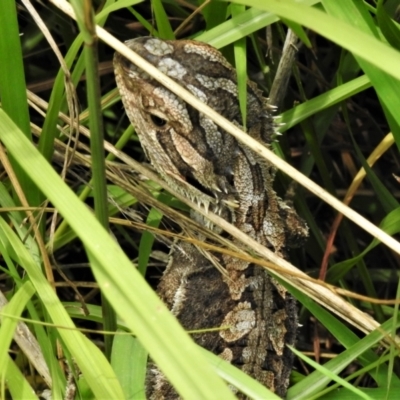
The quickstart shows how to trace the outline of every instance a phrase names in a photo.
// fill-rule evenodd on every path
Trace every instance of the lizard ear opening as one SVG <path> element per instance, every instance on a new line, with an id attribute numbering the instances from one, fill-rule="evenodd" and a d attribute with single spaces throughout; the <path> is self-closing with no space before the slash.
<path id="1" fill-rule="evenodd" d="M 150 116 L 152 123 L 158 127 L 163 127 L 167 124 L 167 120 L 164 119 L 159 117 L 159 116 L 152 114 Z"/>

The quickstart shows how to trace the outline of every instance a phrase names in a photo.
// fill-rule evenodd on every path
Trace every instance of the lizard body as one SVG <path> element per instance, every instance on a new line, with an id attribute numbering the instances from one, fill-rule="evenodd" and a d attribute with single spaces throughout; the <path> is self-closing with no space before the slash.
<path id="1" fill-rule="evenodd" d="M 115 54 L 114 65 L 117 83 L 128 117 L 136 129 L 145 152 L 154 167 L 167 183 L 184 195 L 214 210 L 250 236 L 284 257 L 286 248 L 300 243 L 307 235 L 307 227 L 290 206 L 278 197 L 273 188 L 275 168 L 223 130 L 212 121 L 165 88 L 119 54 Z M 294 345 L 297 327 L 297 313 L 295 301 L 287 291 L 262 268 L 226 255 L 216 257 L 227 273 L 221 275 L 211 260 L 191 244 L 180 242 L 171 249 L 171 257 L 157 290 L 159 295 L 187 330 L 198 330 L 213 327 L 230 327 L 223 330 L 192 335 L 197 343 L 235 365 L 281 396 L 285 396 L 292 367 L 292 355 L 286 344 Z M 239 105 L 235 71 L 219 51 L 206 44 L 189 40 L 167 41 L 149 37 L 144 37 L 125 42 L 129 47 L 222 115 L 239 126 L 243 126 Z M 248 81 L 247 94 L 247 133 L 267 146 L 274 136 L 274 124 L 266 102 L 254 83 Z M 179 397 L 160 371 L 155 368 L 149 371 L 147 394 L 150 399 L 175 399 Z"/>

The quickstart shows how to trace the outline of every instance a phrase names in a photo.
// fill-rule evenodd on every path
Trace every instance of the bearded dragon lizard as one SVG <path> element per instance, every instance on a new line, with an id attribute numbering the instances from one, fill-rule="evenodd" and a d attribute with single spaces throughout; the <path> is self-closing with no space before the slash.
<path id="1" fill-rule="evenodd" d="M 127 115 L 135 127 L 146 155 L 155 169 L 170 186 L 185 196 L 215 211 L 251 237 L 283 257 L 287 247 L 301 244 L 308 233 L 308 228 L 292 207 L 278 197 L 273 188 L 275 168 L 223 130 L 212 121 L 165 88 L 117 52 L 114 58 L 116 80 Z M 204 254 L 192 244 L 177 242 L 171 251 L 170 260 L 157 289 L 159 295 L 187 330 L 198 330 L 214 327 L 230 327 L 226 329 L 192 335 L 197 343 L 238 367 L 282 397 L 286 394 L 293 362 L 292 354 L 286 345 L 294 345 L 298 323 L 296 304 L 291 295 L 261 267 L 224 255 L 214 255 L 227 273 L 222 274 Z M 188 90 L 199 99 L 239 126 L 243 126 L 238 98 L 236 72 L 218 50 L 204 43 L 188 40 L 166 41 L 149 36 L 127 41 L 126 45 Z M 275 133 L 271 109 L 253 82 L 247 82 L 247 134 L 265 145 L 270 143 Z M 147 396 L 151 399 L 178 399 L 179 395 L 157 368 L 148 368 Z"/>

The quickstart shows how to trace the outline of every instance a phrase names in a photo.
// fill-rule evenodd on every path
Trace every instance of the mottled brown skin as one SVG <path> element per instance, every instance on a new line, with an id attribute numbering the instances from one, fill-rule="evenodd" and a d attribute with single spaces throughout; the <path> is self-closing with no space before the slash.
<path id="1" fill-rule="evenodd" d="M 116 53 L 114 63 L 117 83 L 127 113 L 138 134 L 144 149 L 153 166 L 170 186 L 190 198 L 220 214 L 251 237 L 283 256 L 287 246 L 298 245 L 307 235 L 307 227 L 292 208 L 278 197 L 272 187 L 276 169 L 220 128 L 210 120 L 163 87 L 120 55 Z M 193 330 L 228 326 L 225 330 L 192 335 L 197 343 L 237 366 L 283 398 L 287 390 L 292 364 L 292 355 L 286 344 L 294 345 L 297 327 L 297 312 L 294 300 L 286 290 L 262 268 L 228 256 L 213 255 L 208 258 L 194 246 L 186 243 L 177 243 L 171 251 L 171 258 L 158 287 L 158 293 L 186 329 Z M 236 73 L 219 51 L 203 43 L 192 41 L 165 41 L 148 37 L 127 41 L 128 46 L 232 122 L 242 125 L 237 93 Z M 264 98 L 253 82 L 248 82 L 248 90 L 246 127 L 249 135 L 267 145 L 274 134 L 273 122 Z M 147 394 L 150 399 L 176 399 L 180 397 L 157 368 L 149 368 Z M 213 257 L 226 269 L 226 275 L 220 274 L 211 261 Z M 193 213 L 195 219 L 204 220 Z"/>

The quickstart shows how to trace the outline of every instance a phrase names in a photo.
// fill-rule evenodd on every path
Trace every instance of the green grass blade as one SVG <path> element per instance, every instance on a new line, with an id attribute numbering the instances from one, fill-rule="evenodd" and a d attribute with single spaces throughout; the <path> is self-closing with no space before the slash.
<path id="1" fill-rule="evenodd" d="M 146 272 L 147 267 L 154 241 L 155 237 L 152 233 L 148 231 L 144 231 L 141 238 L 139 246 L 139 251 L 138 270 L 144 277 Z M 158 228 L 161 222 L 163 215 L 158 209 L 152 208 L 149 212 L 146 221 L 146 226 L 154 227 Z"/>
<path id="2" fill-rule="evenodd" d="M 307 308 L 312 314 L 335 338 L 339 343 L 347 349 L 353 348 L 359 343 L 360 338 L 354 333 L 347 326 L 328 311 L 323 308 L 313 300 L 296 289 L 291 286 L 290 290 L 296 297 L 300 303 Z M 288 397 L 300 395 L 304 390 L 304 387 L 308 385 L 319 385 L 323 376 L 315 373 L 312 378 L 308 377 L 304 378 L 310 380 L 306 383 L 300 382 L 290 388 L 288 393 Z M 382 362 L 378 369 L 370 371 L 370 374 L 379 386 L 384 386 L 386 383 L 387 375 L 389 371 L 387 365 Z M 378 362 L 379 356 L 371 349 L 366 349 L 363 353 L 358 356 L 358 360 L 364 367 L 368 367 Z M 394 383 L 400 384 L 400 380 L 396 378 Z"/>
<path id="3" fill-rule="evenodd" d="M 301 359 L 313 367 L 317 371 L 324 375 L 325 377 L 329 378 L 333 381 L 335 381 L 352 392 L 356 396 L 357 396 L 366 400 L 374 400 L 372 398 L 362 391 L 349 383 L 345 380 L 341 378 L 335 373 L 330 371 L 329 369 L 305 356 L 302 353 L 291 347 L 292 351 Z M 303 397 L 298 397 L 299 400 Z M 309 394 L 306 395 L 309 396 Z M 305 397 L 308 398 L 310 397 Z"/>
<path id="4" fill-rule="evenodd" d="M 204 355 L 215 369 L 221 377 L 241 391 L 251 399 L 258 400 L 262 400 L 266 399 L 271 400 L 277 400 L 281 398 L 267 388 L 251 377 L 221 358 L 204 349 L 201 349 Z"/>
<path id="5" fill-rule="evenodd" d="M 152 3 L 155 17 L 159 34 L 164 39 L 172 40 L 175 39 L 175 36 L 171 26 L 167 15 L 164 9 L 163 4 L 160 0 L 152 0 Z"/>
<path id="6" fill-rule="evenodd" d="M 117 396 L 123 399 L 123 395 L 116 378 L 110 366 L 103 355 L 98 348 L 77 330 L 73 330 L 75 327 L 53 290 L 42 274 L 39 268 L 19 239 L 4 220 L 0 218 L 0 238 L 2 245 L 6 250 L 25 270 L 52 321 L 57 325 L 66 327 L 71 329 L 61 329 L 58 331 L 63 341 L 75 359 L 78 366 L 90 384 L 90 386 L 97 397 L 101 398 Z M 99 380 L 100 375 L 103 379 Z"/>
<path id="7" fill-rule="evenodd" d="M 75 15 L 84 15 L 85 18 L 77 19 L 80 30 L 84 38 L 84 47 L 86 78 L 86 85 L 89 110 L 90 143 L 92 162 L 93 189 L 95 212 L 96 217 L 105 230 L 109 231 L 107 192 L 105 170 L 104 131 L 101 104 L 101 96 L 98 60 L 98 41 L 95 31 L 95 22 L 92 10 L 85 10 L 80 2 L 73 0 L 72 3 L 75 11 Z M 116 329 L 116 314 L 106 298 L 102 294 L 102 301 L 104 320 L 104 329 L 113 333 Z M 108 359 L 111 357 L 112 345 L 113 337 L 109 335 L 104 335 L 105 353 Z"/>
<path id="8" fill-rule="evenodd" d="M 203 33 L 195 37 L 196 40 L 206 42 L 219 49 L 228 45 L 248 35 L 266 27 L 279 20 L 279 18 L 274 14 L 268 11 L 260 12 L 260 1 L 255 0 L 252 4 L 254 7 L 235 17 L 230 19 L 214 28 Z M 321 0 L 303 0 L 300 2 L 306 6 L 310 6 L 319 3 Z M 241 4 L 249 5 L 249 2 L 243 1 Z"/>
<path id="9" fill-rule="evenodd" d="M 127 399 L 138 400 L 145 400 L 145 382 L 147 366 L 148 353 L 136 338 L 126 335 L 117 335 L 114 339 L 111 361 L 113 367 L 124 391 Z"/>
<path id="10" fill-rule="evenodd" d="M 240 109 L 242 120 L 243 130 L 246 131 L 247 112 L 247 53 L 246 38 L 242 38 L 237 40 L 234 44 L 234 50 L 235 64 L 237 76 L 238 92 Z M 245 10 L 244 6 L 232 4 L 231 6 L 232 16 L 241 15 Z"/>
<path id="11" fill-rule="evenodd" d="M 383 323 L 381 327 L 357 342 L 352 346 L 333 359 L 324 364 L 324 371 L 320 371 L 316 370 L 300 382 L 289 389 L 287 398 L 290 400 L 306 400 L 328 385 L 332 377 L 331 373 L 337 374 L 358 357 L 360 356 L 385 337 L 392 327 L 392 321 L 390 320 Z M 325 374 L 327 368 L 330 372 L 329 376 Z"/>
<path id="12" fill-rule="evenodd" d="M 278 129 L 280 132 L 284 132 L 303 121 L 309 117 L 318 113 L 352 96 L 365 90 L 371 86 L 369 78 L 365 75 L 356 78 L 349 82 L 343 84 L 297 106 L 283 113 L 282 113 L 280 122 L 285 124 Z"/>
<path id="13" fill-rule="evenodd" d="M 363 259 L 368 252 L 369 252 L 380 243 L 377 239 L 373 239 L 369 245 L 360 253 L 354 257 L 338 263 L 332 266 L 328 272 L 328 278 L 330 282 L 336 282 L 344 276 L 358 261 Z M 379 227 L 390 235 L 394 235 L 400 231 L 400 207 L 387 214 L 383 219 L 379 225 Z"/>
<path id="14" fill-rule="evenodd" d="M 10 302 L 1 309 L 1 314 L 6 314 L 1 317 L 0 338 L 0 371 L 4 371 L 8 362 L 8 351 L 16 328 L 18 323 L 18 317 L 20 317 L 27 303 L 35 292 L 34 288 L 30 282 L 27 282 L 21 286 L 17 292 L 13 296 Z M 6 317 L 5 315 L 9 315 L 14 318 L 10 318 Z M 3 248 L 2 254 L 5 250 L 5 248 Z"/>
<path id="15" fill-rule="evenodd" d="M 30 128 L 30 121 L 26 91 L 25 75 L 23 65 L 23 57 L 20 40 L 15 0 L 1 0 L 0 5 L 0 89 L 1 106 L 4 110 L 29 140 L 32 140 Z M 20 184 L 30 205 L 38 205 L 40 201 L 40 194 L 27 175 L 11 157 L 10 160 Z"/>
<path id="16" fill-rule="evenodd" d="M 388 41 L 392 46 L 398 50 L 400 50 L 400 25 L 391 18 L 386 11 L 383 5 L 383 1 L 379 0 L 377 8 L 377 16 L 379 24 L 383 34 Z"/>
<path id="17" fill-rule="evenodd" d="M 252 6 L 262 10 L 271 12 L 279 16 L 303 25 L 311 29 L 344 48 L 350 51 L 355 55 L 381 70 L 398 81 L 400 80 L 400 70 L 398 66 L 400 63 L 400 53 L 385 43 L 381 42 L 373 36 L 357 28 L 350 22 L 346 22 L 325 13 L 315 8 L 306 6 L 294 1 L 287 1 L 283 2 L 276 0 L 269 0 L 268 2 L 262 3 L 257 0 L 235 0 L 236 3 Z M 342 2 L 341 7 L 349 2 Z M 351 14 L 347 16 L 351 19 Z"/>
<path id="18" fill-rule="evenodd" d="M 357 52 L 353 45 L 348 48 L 354 55 L 361 67 L 368 76 L 378 95 L 380 102 L 384 105 L 386 112 L 389 112 L 398 128 L 400 125 L 400 116 L 398 112 L 400 105 L 400 100 L 398 95 L 399 81 L 399 75 L 395 75 L 388 70 L 394 71 L 390 67 L 396 65 L 397 71 L 400 60 L 400 52 L 393 48 L 383 41 L 380 40 L 380 36 L 369 12 L 366 6 L 362 0 L 350 0 L 339 5 L 338 2 L 330 0 L 323 0 L 324 7 L 330 15 L 332 15 L 342 22 L 343 21 L 349 25 L 352 24 L 357 27 L 358 35 L 369 34 L 371 39 L 376 43 L 372 46 L 377 46 L 382 49 L 382 53 L 374 47 L 365 48 L 365 43 L 358 45 L 359 49 Z M 393 133 L 398 146 L 400 146 L 400 138 L 398 129 L 393 129 Z M 356 45 L 357 37 L 353 44 Z M 384 57 L 378 61 L 378 57 Z M 345 49 L 347 47 L 340 43 Z"/>
<path id="19" fill-rule="evenodd" d="M 34 391 L 17 366 L 12 358 L 8 355 L 8 361 L 5 378 L 6 378 L 8 388 L 13 399 L 34 400 L 39 400 Z"/>

